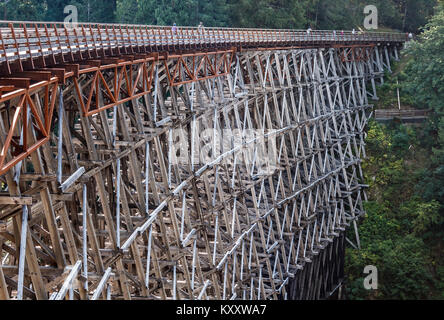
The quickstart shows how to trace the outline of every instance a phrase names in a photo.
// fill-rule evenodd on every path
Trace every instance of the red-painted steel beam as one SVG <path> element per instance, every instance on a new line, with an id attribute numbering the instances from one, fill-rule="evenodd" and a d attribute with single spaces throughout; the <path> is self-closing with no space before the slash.
<path id="1" fill-rule="evenodd" d="M 402 44 L 409 39 L 404 33 L 387 33 L 335 31 L 275 30 L 254 29 L 208 28 L 201 29 L 189 27 L 178 27 L 177 32 L 174 33 L 171 27 L 138 25 L 90 24 L 76 24 L 73 29 L 62 23 L 0 21 L 0 75 L 7 75 L 17 72 L 94 59 L 100 59 L 122 55 L 142 54 L 167 51 L 168 53 L 197 51 L 229 50 L 233 47 L 248 49 L 326 46 L 355 43 L 355 44 L 384 43 Z"/>
<path id="2" fill-rule="evenodd" d="M 17 89 L 1 97 L 0 102 L 4 103 L 9 102 L 6 107 L 13 111 L 12 121 L 9 127 L 6 126 L 10 119 L 3 124 L 8 132 L 4 142 L 0 149 L 0 175 L 5 173 L 18 163 L 34 152 L 41 146 L 49 141 L 49 136 L 52 122 L 52 118 L 58 86 L 58 79 L 54 78 L 49 81 L 43 81 L 32 85 L 27 89 Z M 43 95 L 43 119 L 34 101 L 37 93 Z M 28 129 L 32 125 L 36 133 L 36 141 L 29 145 Z M 17 105 L 13 105 L 14 101 L 18 101 Z M 28 116 L 29 111 L 32 116 Z"/>

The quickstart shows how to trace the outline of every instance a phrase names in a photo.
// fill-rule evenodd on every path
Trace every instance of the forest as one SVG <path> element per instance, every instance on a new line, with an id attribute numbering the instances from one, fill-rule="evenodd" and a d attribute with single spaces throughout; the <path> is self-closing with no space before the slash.
<path id="1" fill-rule="evenodd" d="M 432 109 L 433 114 L 427 122 L 419 126 L 408 126 L 396 121 L 384 125 L 373 121 L 369 124 L 367 141 L 368 157 L 364 163 L 364 170 L 369 190 L 369 201 L 366 205 L 367 216 L 360 224 L 361 250 L 348 247 L 346 268 L 347 280 L 347 298 L 352 299 L 444 299 L 444 59 L 444 2 L 440 0 L 373 0 L 379 11 L 379 22 L 382 30 L 393 30 L 418 34 L 418 39 L 409 44 L 400 61 L 394 67 L 385 84 L 379 88 L 380 101 L 374 102 L 379 109 L 392 108 L 397 104 L 396 89 L 399 89 L 402 108 Z M 169 25 L 173 24 L 195 26 L 201 21 L 207 26 L 286 28 L 341 29 L 360 28 L 364 18 L 363 8 L 369 2 L 360 0 L 124 0 L 2 0 L 0 6 L 0 12 L 5 20 L 64 21 L 63 7 L 70 4 L 77 5 L 81 22 L 106 22 Z M 378 290 L 368 291 L 363 288 L 364 268 L 367 264 L 378 266 L 379 282 Z"/>
<path id="2" fill-rule="evenodd" d="M 393 74 L 388 75 L 389 81 L 379 89 L 380 100 L 375 104 L 377 109 L 392 109 L 397 107 L 396 89 L 400 88 L 402 108 L 428 109 L 434 111 L 428 122 L 419 126 L 410 126 L 394 121 L 387 125 L 371 122 L 368 129 L 367 145 L 368 157 L 364 162 L 364 170 L 369 190 L 369 201 L 366 205 L 367 214 L 360 227 L 360 233 L 362 250 L 349 248 L 347 253 L 348 299 L 444 299 L 444 102 L 444 66 L 443 62 L 444 38 L 444 7 L 442 1 L 437 8 L 436 13 L 426 25 L 418 41 L 408 45 L 400 62 L 396 64 Z M 367 265 L 378 266 L 379 284 L 378 290 L 368 291 L 363 288 L 362 283 L 364 276 L 361 269 Z"/>
<path id="3" fill-rule="evenodd" d="M 63 10 L 66 5 L 75 5 L 78 9 L 80 22 L 112 22 L 157 25 L 170 25 L 174 23 L 185 26 L 197 26 L 201 20 L 206 26 L 231 27 L 248 27 L 297 29 L 310 27 L 314 29 L 351 29 L 360 26 L 364 18 L 363 8 L 370 2 L 361 0 L 208 0 L 0 0 L 0 16 L 3 12 L 3 20 L 48 21 L 63 21 L 65 16 Z M 427 20 L 432 14 L 437 0 L 374 0 L 370 3 L 378 7 L 380 24 L 386 28 L 407 32 L 416 32 L 422 26 L 426 24 Z"/>

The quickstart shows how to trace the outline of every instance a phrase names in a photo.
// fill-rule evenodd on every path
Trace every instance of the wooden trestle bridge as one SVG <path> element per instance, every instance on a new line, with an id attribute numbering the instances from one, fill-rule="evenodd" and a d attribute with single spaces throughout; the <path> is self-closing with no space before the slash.
<path id="1" fill-rule="evenodd" d="M 3 22 L 0 30 L 0 299 L 326 299 L 342 284 L 346 228 L 356 228 L 356 220 L 365 213 L 361 203 L 366 199 L 360 163 L 365 156 L 365 128 L 371 109 L 369 98 L 376 97 L 376 86 L 407 39 L 404 34 L 315 31 L 207 28 L 203 29 L 179 27 L 175 33 L 171 27 L 83 24 L 69 26 L 59 23 Z M 358 233 L 352 243 L 359 245 Z"/>

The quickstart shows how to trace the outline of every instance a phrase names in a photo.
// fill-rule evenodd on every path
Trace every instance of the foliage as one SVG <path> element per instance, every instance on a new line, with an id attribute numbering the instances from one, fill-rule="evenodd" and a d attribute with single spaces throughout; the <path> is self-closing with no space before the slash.
<path id="1" fill-rule="evenodd" d="M 419 105 L 425 105 L 431 107 L 440 115 L 444 115 L 444 107 L 443 103 L 444 93 L 444 87 L 442 84 L 444 81 L 444 58 L 443 54 L 444 44 L 444 5 L 441 5 L 439 12 L 426 27 L 424 32 L 421 36 L 419 41 L 414 42 L 407 50 L 410 60 L 407 69 L 407 71 L 410 76 L 408 80 L 408 88 L 415 97 Z"/>
<path id="2" fill-rule="evenodd" d="M 232 11 L 231 9 L 232 26 L 239 27 L 250 27 L 273 28 L 295 29 L 307 27 L 307 19 L 304 15 L 306 6 L 309 1 L 276 0 L 237 0 L 231 2 Z"/>
<path id="3" fill-rule="evenodd" d="M 44 20 L 47 9 L 46 3 L 42 1 L 28 0 L 9 0 L 6 4 L 4 0 L 0 5 L 0 11 L 2 14 L 4 20 L 33 20 L 38 21 Z M 63 14 L 63 8 L 62 11 Z"/>
<path id="4" fill-rule="evenodd" d="M 407 87 L 411 94 L 415 99 L 417 105 L 423 107 L 432 109 L 436 114 L 432 119 L 431 127 L 436 131 L 427 139 L 432 146 L 431 155 L 431 162 L 428 168 L 423 172 L 424 178 L 419 184 L 419 188 L 422 189 L 428 199 L 439 199 L 444 207 L 444 103 L 444 85 L 444 58 L 442 53 L 444 50 L 444 5 L 442 2 L 439 7 L 438 12 L 427 26 L 419 41 L 413 43 L 407 52 L 411 58 L 407 67 L 407 72 L 410 76 L 407 81 Z"/>
<path id="5" fill-rule="evenodd" d="M 376 202 L 369 202 L 366 207 L 368 214 L 360 228 L 361 230 L 360 236 L 363 250 L 347 250 L 346 256 L 347 262 L 347 272 L 349 276 L 348 299 L 421 299 L 430 298 L 430 285 L 433 281 L 433 276 L 424 257 L 426 256 L 426 247 L 421 239 L 410 234 L 404 236 L 400 235 L 402 228 L 396 218 L 389 218 L 389 209 Z M 368 291 L 363 288 L 364 276 L 362 272 L 366 265 L 372 265 L 378 267 L 378 291 Z"/>
<path id="6" fill-rule="evenodd" d="M 444 6 L 441 2 L 437 8 L 436 14 L 428 23 L 418 41 L 409 44 L 402 62 L 395 67 L 396 71 L 378 91 L 379 100 L 377 108 L 393 108 L 397 102 L 394 93 L 398 87 L 401 93 L 401 105 L 433 110 L 434 114 L 423 127 L 415 128 L 394 123 L 384 126 L 372 122 L 369 126 L 367 143 L 369 157 L 364 166 L 367 183 L 370 185 L 370 197 L 374 201 L 367 204 L 367 216 L 359 228 L 362 247 L 361 251 L 349 249 L 347 253 L 348 295 L 353 299 L 444 299 L 444 261 L 442 254 L 444 243 L 444 89 L 444 66 L 442 53 L 444 49 Z M 375 292 L 364 290 L 363 285 L 363 270 L 366 265 L 376 265 L 379 271 L 379 289 Z M 411 1 L 403 1 L 412 5 Z"/>
<path id="7" fill-rule="evenodd" d="M 63 21 L 65 17 L 63 10 L 66 5 L 77 5 L 80 21 L 103 22 L 113 22 L 146 24 L 169 25 L 176 23 L 180 25 L 196 25 L 201 21 L 207 26 L 219 26 L 298 29 L 310 26 L 314 29 L 349 29 L 361 27 L 365 16 L 363 10 L 368 1 L 360 0 L 202 0 L 11 0 L 7 1 L 3 0 L 0 4 L 0 12 L 3 12 L 3 19 L 16 20 L 32 20 Z M 408 31 L 417 31 L 433 13 L 433 8 L 438 0 L 374 0 L 372 4 L 378 7 L 380 25 L 387 28 Z"/>
<path id="8" fill-rule="evenodd" d="M 440 244 L 444 238 L 442 232 L 444 221 L 443 216 L 440 212 L 441 204 L 436 200 L 426 201 L 413 185 L 422 177 L 416 173 L 424 164 L 424 150 L 420 147 L 421 141 L 417 139 L 421 134 L 422 128 L 416 129 L 397 124 L 384 126 L 371 121 L 368 131 L 367 144 L 369 157 L 363 166 L 367 182 L 370 186 L 370 197 L 373 201 L 366 203 L 366 216 L 359 228 L 362 250 L 347 249 L 346 260 L 346 272 L 349 276 L 347 291 L 349 299 L 420 299 L 443 298 L 440 289 L 444 280 L 442 269 L 444 262 L 440 256 Z M 364 277 L 363 270 L 366 265 L 375 265 L 378 269 L 379 287 L 377 291 L 366 291 L 363 286 Z"/>

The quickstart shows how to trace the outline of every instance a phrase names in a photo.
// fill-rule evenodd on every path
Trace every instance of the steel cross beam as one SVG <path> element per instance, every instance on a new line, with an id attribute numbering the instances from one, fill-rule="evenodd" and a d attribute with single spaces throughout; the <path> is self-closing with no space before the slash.
<path id="1" fill-rule="evenodd" d="M 12 91 L 0 97 L 0 102 L 6 110 L 0 110 L 8 115 L 9 130 L 6 137 L 0 137 L 2 144 L 0 155 L 0 174 L 3 174 L 32 153 L 36 151 L 39 147 L 48 142 L 50 133 L 58 83 L 58 78 L 53 78 L 48 81 L 42 81 L 31 85 L 29 80 L 24 88 Z M 36 141 L 30 145 L 28 137 L 31 132 L 36 136 Z M 10 159 L 6 160 L 9 154 Z"/>
<path id="2" fill-rule="evenodd" d="M 87 67 L 79 71 L 79 77 L 74 77 L 73 79 L 75 86 L 84 115 L 90 116 L 113 107 L 141 97 L 151 92 L 155 66 L 158 59 L 157 54 L 155 57 L 146 55 L 137 55 L 135 56 L 122 56 L 122 58 L 107 59 L 94 61 L 96 66 Z M 81 94 L 79 79 L 87 83 L 83 89 L 86 97 Z M 103 92 L 103 102 L 99 101 L 101 92 Z"/>
<path id="3" fill-rule="evenodd" d="M 169 82 L 171 87 L 182 85 L 188 83 L 224 76 L 230 73 L 233 57 L 237 49 L 233 48 L 232 50 L 209 52 L 205 52 L 193 54 L 169 55 L 167 60 L 164 60 L 164 64 Z"/>
<path id="4" fill-rule="evenodd" d="M 332 46 L 339 50 L 342 62 L 355 62 L 363 61 L 367 62 L 370 58 L 376 45 L 374 44 L 368 45 L 338 45 Z"/>

